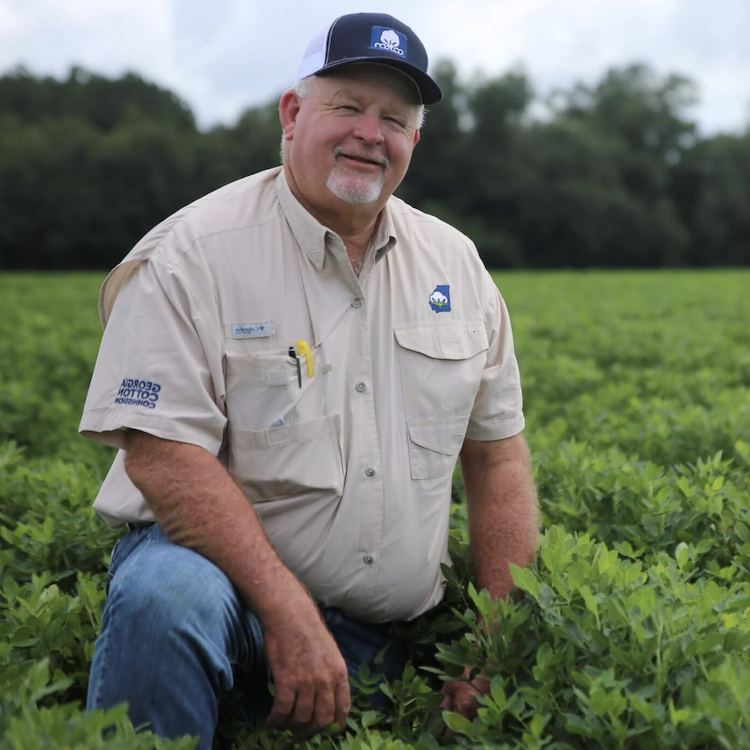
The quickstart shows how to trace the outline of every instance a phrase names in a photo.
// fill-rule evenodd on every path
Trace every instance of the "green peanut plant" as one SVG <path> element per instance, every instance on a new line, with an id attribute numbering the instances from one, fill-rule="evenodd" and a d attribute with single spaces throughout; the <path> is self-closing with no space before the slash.
<path id="1" fill-rule="evenodd" d="M 454 474 L 444 601 L 427 615 L 394 626 L 395 635 L 409 643 L 409 661 L 400 677 L 388 682 L 363 665 L 352 682 L 353 704 L 347 726 L 295 744 L 290 733 L 244 726 L 222 711 L 214 750 L 511 750 L 709 750 L 750 748 L 750 325 L 750 275 L 747 271 L 675 272 L 500 273 L 494 276 L 511 312 L 541 517 L 538 554 L 532 566 L 512 569 L 515 590 L 507 600 L 494 601 L 474 584 L 464 485 L 458 469 Z M 101 274 L 5 274 L 0 281 L 0 535 L 0 750 L 187 750 L 196 746 L 196 738 L 164 740 L 129 722 L 125 703 L 105 712 L 83 711 L 91 662 L 101 621 L 110 550 L 123 531 L 107 528 L 90 507 L 113 457 L 111 450 L 77 437 L 77 427 L 100 336 L 96 300 Z M 477 692 L 477 716 L 467 717 L 443 709 L 442 686 L 452 680 L 468 680 Z"/>

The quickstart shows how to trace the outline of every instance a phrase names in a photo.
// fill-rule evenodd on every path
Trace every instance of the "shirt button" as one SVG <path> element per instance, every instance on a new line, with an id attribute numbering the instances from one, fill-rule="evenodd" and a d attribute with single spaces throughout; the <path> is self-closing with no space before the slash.
<path id="1" fill-rule="evenodd" d="M 351 306 L 356 309 L 361 307 L 361 299 L 357 298 L 356 298 L 351 302 Z"/>
<path id="2" fill-rule="evenodd" d="M 361 382 L 356 385 L 356 388 L 357 392 L 362 393 L 366 390 L 366 384 L 363 382 Z"/>
<path id="3" fill-rule="evenodd" d="M 369 477 L 373 477 L 375 474 L 375 469 L 371 467 L 368 467 L 365 471 L 366 476 Z"/>
<path id="4" fill-rule="evenodd" d="M 372 564 L 374 561 L 374 557 L 368 554 L 363 557 L 363 559 L 364 563 L 368 565 Z"/>

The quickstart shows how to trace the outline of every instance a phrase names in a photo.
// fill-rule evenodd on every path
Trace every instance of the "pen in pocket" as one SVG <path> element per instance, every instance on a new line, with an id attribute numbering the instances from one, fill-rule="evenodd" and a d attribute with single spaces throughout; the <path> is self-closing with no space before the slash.
<path id="1" fill-rule="evenodd" d="M 301 356 L 305 357 L 307 373 L 309 378 L 313 379 L 314 373 L 314 365 L 312 351 L 307 341 L 299 338 L 296 342 L 296 347 L 290 346 L 288 351 L 290 356 L 295 362 L 297 370 L 297 374 L 298 384 L 301 389 L 302 386 L 302 373 Z"/>
<path id="2" fill-rule="evenodd" d="M 299 356 L 294 346 L 290 346 L 288 351 L 290 356 L 294 361 L 296 365 L 298 385 L 300 389 L 302 386 L 302 375 L 301 364 Z"/>

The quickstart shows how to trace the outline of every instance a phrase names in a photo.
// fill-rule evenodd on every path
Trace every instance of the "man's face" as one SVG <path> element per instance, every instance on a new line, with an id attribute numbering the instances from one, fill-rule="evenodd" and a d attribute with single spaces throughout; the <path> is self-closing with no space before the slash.
<path id="1" fill-rule="evenodd" d="M 333 75 L 319 76 L 313 80 L 310 94 L 288 109 L 291 114 L 284 123 L 284 98 L 282 98 L 282 121 L 287 140 L 285 160 L 298 189 L 306 200 L 323 214 L 327 208 L 341 209 L 340 201 L 350 205 L 383 204 L 401 182 L 407 170 L 413 149 L 419 138 L 417 123 L 419 106 L 413 84 L 404 76 L 383 66 L 355 65 Z"/>

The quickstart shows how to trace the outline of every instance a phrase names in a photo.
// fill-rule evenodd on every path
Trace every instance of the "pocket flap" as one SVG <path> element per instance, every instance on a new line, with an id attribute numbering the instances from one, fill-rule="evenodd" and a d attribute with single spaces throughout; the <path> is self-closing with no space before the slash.
<path id="1" fill-rule="evenodd" d="M 406 424 L 410 440 L 415 444 L 441 454 L 455 456 L 460 450 L 464 441 L 469 415 L 456 417 L 425 420 L 411 420 Z"/>
<path id="2" fill-rule="evenodd" d="M 436 359 L 460 360 L 472 357 L 488 348 L 488 338 L 483 321 L 449 321 L 442 323 L 419 323 L 394 326 L 394 333 L 400 346 Z"/>
<path id="3" fill-rule="evenodd" d="M 230 427 L 230 433 L 240 435 L 244 446 L 248 448 L 263 450 L 271 450 L 281 446 L 317 440 L 322 436 L 328 434 L 338 437 L 341 433 L 341 415 L 335 414 L 301 422 L 286 424 L 264 430 L 237 430 Z"/>

